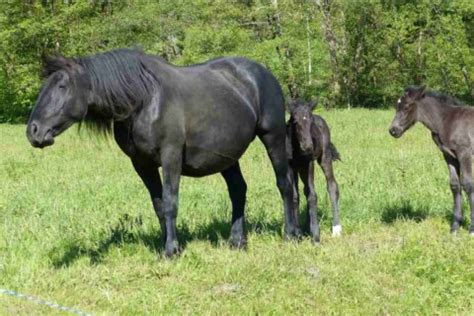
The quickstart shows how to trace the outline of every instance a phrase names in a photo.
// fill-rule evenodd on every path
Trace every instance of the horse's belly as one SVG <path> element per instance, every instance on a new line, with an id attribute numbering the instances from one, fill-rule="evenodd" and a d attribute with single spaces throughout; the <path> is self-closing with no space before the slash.
<path id="1" fill-rule="evenodd" d="M 183 159 L 182 174 L 187 176 L 198 177 L 206 176 L 220 172 L 232 166 L 238 160 L 245 150 L 247 148 L 243 148 L 240 152 L 231 153 L 221 152 L 218 149 L 214 150 L 208 148 L 186 147 Z"/>

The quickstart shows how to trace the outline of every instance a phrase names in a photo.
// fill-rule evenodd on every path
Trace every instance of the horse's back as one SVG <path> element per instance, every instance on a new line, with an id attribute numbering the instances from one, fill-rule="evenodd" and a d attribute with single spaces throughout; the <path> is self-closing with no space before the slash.
<path id="1" fill-rule="evenodd" d="M 471 154 L 474 155 L 474 108 L 469 107 L 465 106 L 453 106 L 449 112 L 444 116 L 443 121 L 445 125 L 445 132 L 447 133 L 447 137 L 444 138 L 449 144 L 448 146 L 454 149 L 463 148 L 467 147 L 470 148 Z"/>
<path id="2" fill-rule="evenodd" d="M 227 78 L 235 79 L 237 81 L 230 81 L 236 84 L 247 83 L 247 86 L 252 88 L 251 100 L 258 117 L 258 128 L 264 132 L 277 129 L 283 134 L 285 130 L 285 112 L 283 92 L 279 83 L 272 73 L 269 70 L 259 63 L 249 59 L 241 57 L 227 57 L 212 60 L 208 63 L 209 67 L 218 71 Z"/>
<path id="3" fill-rule="evenodd" d="M 261 86 L 266 84 L 261 82 L 261 73 L 266 71 L 262 66 L 250 60 L 236 57 L 238 58 L 219 58 L 196 66 L 178 68 L 177 74 L 180 88 L 178 92 L 173 94 L 171 100 L 164 100 L 171 106 L 178 106 L 184 118 L 185 145 L 185 163 L 182 171 L 189 176 L 201 176 L 221 171 L 233 164 L 240 158 L 256 135 L 259 121 L 261 120 Z M 281 118 L 284 125 L 284 111 Z"/>

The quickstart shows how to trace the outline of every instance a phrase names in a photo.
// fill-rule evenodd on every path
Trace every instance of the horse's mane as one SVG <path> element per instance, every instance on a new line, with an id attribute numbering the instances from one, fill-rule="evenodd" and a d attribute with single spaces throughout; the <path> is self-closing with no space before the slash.
<path id="1" fill-rule="evenodd" d="M 464 105 L 461 101 L 456 98 L 444 93 L 432 90 L 428 90 L 425 92 L 425 96 L 431 97 L 437 100 L 440 104 L 444 106 L 451 105 L 461 106 Z M 405 91 L 411 93 L 409 92 L 414 92 L 421 88 L 415 86 L 411 86 L 405 89 Z"/>
<path id="2" fill-rule="evenodd" d="M 159 84 L 158 79 L 154 71 L 150 69 L 151 57 L 138 50 L 124 49 L 120 49 L 90 56 L 77 58 L 75 60 L 82 68 L 86 76 L 88 76 L 92 91 L 96 98 L 94 101 L 96 105 L 95 111 L 89 111 L 84 119 L 84 123 L 93 130 L 107 134 L 112 129 L 112 119 L 117 120 L 123 120 L 133 113 L 137 108 L 150 101 Z"/>

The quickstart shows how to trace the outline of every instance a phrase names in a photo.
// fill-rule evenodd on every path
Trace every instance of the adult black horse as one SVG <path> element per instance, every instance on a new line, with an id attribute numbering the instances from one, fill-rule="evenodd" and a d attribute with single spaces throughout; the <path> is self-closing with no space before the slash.
<path id="1" fill-rule="evenodd" d="M 232 205 L 231 246 L 245 247 L 244 210 L 247 189 L 238 161 L 257 134 L 265 145 L 276 175 L 278 188 L 284 201 L 285 219 L 285 237 L 289 238 L 299 233 L 292 205 L 293 195 L 285 150 L 285 110 L 281 87 L 273 75 L 266 69 L 257 63 L 244 58 L 218 58 L 205 63 L 186 67 L 173 66 L 157 56 L 151 56 L 137 50 L 120 49 L 86 57 L 66 58 L 61 56 L 45 59 L 43 74 L 46 79 L 28 123 L 27 136 L 32 146 L 40 148 L 54 144 L 54 138 L 74 123 L 82 121 L 89 122 L 99 130 L 113 132 L 115 139 L 122 151 L 130 157 L 133 165 L 149 192 L 166 241 L 165 254 L 171 256 L 178 252 L 176 225 L 180 176 L 200 177 L 220 172 L 226 181 Z M 162 166 L 163 186 L 158 170 Z"/>

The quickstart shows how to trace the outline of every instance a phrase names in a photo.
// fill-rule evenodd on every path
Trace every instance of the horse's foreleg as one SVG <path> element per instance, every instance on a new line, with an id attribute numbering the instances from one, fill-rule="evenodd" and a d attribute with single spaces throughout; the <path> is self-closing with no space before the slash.
<path id="1" fill-rule="evenodd" d="M 166 228 L 164 214 L 162 206 L 162 185 L 160 176 L 158 171 L 158 167 L 154 163 L 147 161 L 140 160 L 132 157 L 132 163 L 135 170 L 142 180 L 149 192 L 155 212 L 159 220 L 161 228 L 163 240 L 166 240 Z"/>
<path id="2" fill-rule="evenodd" d="M 474 190 L 472 174 L 472 158 L 470 150 L 463 155 L 460 155 L 459 157 L 461 172 L 461 177 L 462 177 L 461 181 L 463 188 L 467 195 L 470 207 L 471 215 L 470 234 L 474 236 Z"/>
<path id="3" fill-rule="evenodd" d="M 320 229 L 317 214 L 317 196 L 316 192 L 314 188 L 314 162 L 310 160 L 300 171 L 300 176 L 304 185 L 304 191 L 307 201 L 307 211 L 310 230 L 313 242 L 318 243 L 320 242 Z"/>
<path id="4" fill-rule="evenodd" d="M 179 252 L 177 236 L 176 221 L 178 208 L 179 190 L 179 186 L 182 167 L 182 151 L 173 147 L 165 148 L 167 147 L 161 149 L 161 157 L 163 180 L 163 204 L 166 232 L 167 233 L 165 247 L 165 256 L 170 257 Z"/>
<path id="5" fill-rule="evenodd" d="M 338 185 L 335 179 L 332 162 L 332 157 L 324 153 L 320 165 L 322 169 L 326 179 L 327 186 L 327 190 L 331 201 L 333 217 L 332 228 L 332 236 L 340 236 L 342 232 L 342 227 L 340 223 L 339 212 L 339 190 Z"/>
<path id="6" fill-rule="evenodd" d="M 286 155 L 286 143 L 285 130 L 282 129 L 281 133 L 268 132 L 259 136 L 265 146 L 273 167 L 276 176 L 277 184 L 280 194 L 284 202 L 285 222 L 285 238 L 290 239 L 293 237 L 299 237 L 300 232 L 293 208 L 293 192 L 291 175 L 289 169 L 289 164 Z"/>
<path id="7" fill-rule="evenodd" d="M 244 214 L 246 198 L 247 186 L 241 172 L 238 161 L 235 165 L 225 170 L 221 173 L 225 180 L 227 185 L 229 194 L 232 204 L 232 223 L 230 243 L 232 247 L 241 248 L 246 247 L 245 224 L 245 219 Z"/>
<path id="8" fill-rule="evenodd" d="M 462 200 L 461 190 L 460 175 L 460 164 L 458 160 L 447 154 L 444 154 L 444 157 L 447 163 L 450 175 L 450 185 L 453 196 L 454 203 L 453 212 L 453 221 L 451 227 L 451 232 L 453 233 L 457 232 L 461 224 L 463 219 L 461 206 Z"/>

